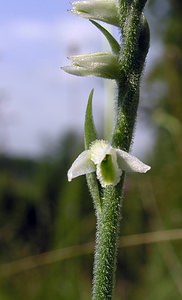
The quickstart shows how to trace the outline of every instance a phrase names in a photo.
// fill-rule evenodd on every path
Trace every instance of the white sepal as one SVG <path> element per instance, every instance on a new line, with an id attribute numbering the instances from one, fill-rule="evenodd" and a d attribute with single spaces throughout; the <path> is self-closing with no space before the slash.
<path id="1" fill-rule="evenodd" d="M 124 171 L 129 172 L 133 172 L 146 173 L 149 169 L 150 171 L 151 167 L 145 164 L 137 158 L 135 156 L 131 155 L 128 153 L 122 150 L 118 149 L 116 149 L 116 151 L 118 159 L 118 163 L 121 169 L 122 168 Z"/>
<path id="2" fill-rule="evenodd" d="M 79 176 L 93 172 L 96 170 L 94 163 L 91 161 L 90 156 L 90 150 L 86 150 L 81 153 L 74 162 L 68 172 L 68 181 L 70 181 L 74 178 Z"/>

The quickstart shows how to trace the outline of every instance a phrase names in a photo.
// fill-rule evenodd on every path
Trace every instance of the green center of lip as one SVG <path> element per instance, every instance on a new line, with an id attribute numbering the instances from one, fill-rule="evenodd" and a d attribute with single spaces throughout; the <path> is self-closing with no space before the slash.
<path id="1" fill-rule="evenodd" d="M 100 168 L 102 176 L 103 179 L 105 183 L 110 184 L 112 184 L 114 182 L 115 178 L 115 172 L 113 163 L 112 158 L 112 156 L 108 154 L 107 154 L 101 163 Z"/>

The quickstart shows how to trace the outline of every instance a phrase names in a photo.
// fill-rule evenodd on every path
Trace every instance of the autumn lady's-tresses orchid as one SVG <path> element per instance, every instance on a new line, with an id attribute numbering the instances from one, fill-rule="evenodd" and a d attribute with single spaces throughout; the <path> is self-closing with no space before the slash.
<path id="1" fill-rule="evenodd" d="M 68 179 L 69 181 L 78 176 L 86 174 L 88 187 L 93 200 L 97 221 L 97 225 L 93 280 L 92 300 L 109 300 L 113 299 L 113 288 L 115 280 L 115 276 L 117 257 L 117 243 L 120 225 L 121 213 L 121 203 L 123 200 L 123 189 L 125 173 L 130 172 L 146 173 L 151 167 L 142 162 L 137 158 L 124 151 L 130 148 L 136 121 L 139 99 L 140 81 L 145 63 L 145 59 L 149 48 L 150 36 L 148 24 L 146 19 L 143 15 L 143 11 L 147 0 L 73 0 L 71 11 L 74 15 L 89 19 L 92 24 L 104 35 L 110 46 L 110 51 L 83 55 L 70 56 L 71 64 L 63 68 L 67 72 L 75 75 L 84 76 L 91 75 L 109 79 L 115 80 L 118 88 L 117 97 L 113 95 L 115 99 L 115 102 L 109 94 L 109 106 L 114 103 L 113 125 L 112 134 L 109 138 L 111 143 L 104 140 L 98 140 L 98 136 L 94 121 L 92 110 L 92 105 L 93 89 L 89 96 L 85 117 L 84 130 L 84 136 L 85 150 L 75 160 L 68 172 Z M 119 43 L 106 27 L 96 21 L 97 20 L 117 26 L 120 34 Z"/>
<path id="2" fill-rule="evenodd" d="M 96 140 L 91 146 L 89 150 L 86 150 L 81 153 L 74 162 L 68 172 L 68 180 L 70 181 L 74 178 L 78 176 L 94 172 L 96 172 L 97 178 L 100 182 L 101 186 L 105 188 L 110 185 L 116 186 L 120 180 L 123 171 L 130 172 L 134 172 L 145 173 L 150 170 L 150 166 L 146 165 L 137 158 L 122 150 L 112 147 L 107 141 L 101 140 Z"/>

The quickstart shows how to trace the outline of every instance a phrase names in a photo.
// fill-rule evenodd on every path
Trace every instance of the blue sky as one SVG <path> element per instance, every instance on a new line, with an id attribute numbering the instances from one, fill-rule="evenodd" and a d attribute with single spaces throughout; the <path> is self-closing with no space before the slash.
<path id="1" fill-rule="evenodd" d="M 66 11 L 71 8 L 69 0 L 33 0 L 29 1 L 13 0 L 0 0 L 0 109 L 0 150 L 5 150 L 11 153 L 35 156 L 45 150 L 47 143 L 53 142 L 66 131 L 73 129 L 83 132 L 84 114 L 88 95 L 92 87 L 95 87 L 94 106 L 94 112 L 97 126 L 101 126 L 100 122 L 105 101 L 104 96 L 104 82 L 102 79 L 88 78 L 80 78 L 66 74 L 59 68 L 69 63 L 67 57 L 74 51 L 78 54 L 100 51 L 103 51 L 103 40 L 100 34 L 88 20 L 79 19 Z M 139 134 L 148 135 L 139 123 Z"/>
<path id="2" fill-rule="evenodd" d="M 20 0 L 7 0 L 5 1 L 1 0 L 0 2 L 1 20 L 10 20 L 16 18 L 21 18 L 28 17 L 37 19 L 42 20 L 53 20 L 57 17 L 58 19 L 60 16 L 60 12 L 64 10 L 65 11 L 68 7 L 69 1 L 65 0 L 64 1 L 56 0 L 51 1 L 49 0 L 43 0 L 45 1 L 37 0 L 26 1 Z"/>

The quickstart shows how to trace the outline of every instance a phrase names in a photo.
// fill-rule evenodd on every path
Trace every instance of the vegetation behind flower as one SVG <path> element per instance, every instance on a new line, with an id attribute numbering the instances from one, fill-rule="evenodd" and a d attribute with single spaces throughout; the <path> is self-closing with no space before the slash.
<path id="1" fill-rule="evenodd" d="M 89 299 L 92 262 L 92 257 L 88 255 L 61 261 L 58 263 L 32 269 L 28 269 L 13 275 L 11 262 L 17 259 L 44 252 L 94 240 L 95 221 L 84 178 L 80 178 L 68 184 L 66 176 L 66 172 L 76 155 L 82 151 L 83 146 L 78 136 L 68 135 L 60 143 L 48 159 L 41 159 L 36 162 L 24 159 L 1 157 L 0 162 L 0 220 L 1 224 L 0 235 L 1 250 L 0 255 L 1 264 L 10 263 L 6 269 L 8 276 L 4 277 L 1 267 L 0 292 L 0 299 L 12 300 L 59 299 L 64 300 Z M 151 119 L 155 120 L 157 136 L 156 144 L 151 156 L 153 171 L 150 176 L 150 182 L 139 175 L 134 181 L 131 175 L 126 185 L 127 199 L 123 208 L 123 219 L 120 231 L 123 236 L 135 233 L 149 232 L 155 230 L 181 228 L 181 201 L 182 197 L 181 182 L 181 147 L 181 137 L 179 124 L 182 123 L 181 102 L 181 72 L 180 65 L 182 58 L 181 44 L 177 41 L 181 36 L 181 0 L 172 3 L 169 13 L 164 20 L 168 25 L 163 36 L 165 40 L 165 53 L 151 75 L 146 91 L 153 91 L 147 94 L 147 103 L 150 99 L 149 107 L 143 99 L 142 106 L 142 114 L 145 122 L 151 124 Z M 141 240 L 142 245 L 119 249 L 118 258 L 116 293 L 115 300 L 123 299 L 127 300 L 134 299 L 139 300 L 148 299 L 180 300 L 181 266 L 182 262 L 181 251 L 181 241 L 166 243 L 143 245 Z M 153 95 L 162 79 L 168 88 L 168 94 L 161 96 L 157 105 L 153 100 Z M 158 0 L 155 5 L 151 3 L 158 32 L 160 26 L 157 26 L 158 6 Z M 72 153 L 70 144 L 74 141 L 76 150 Z M 17 272 L 20 267 L 17 262 L 16 267 Z M 137 196 L 133 202 L 133 195 Z M 80 201 L 81 197 L 85 201 Z"/>

